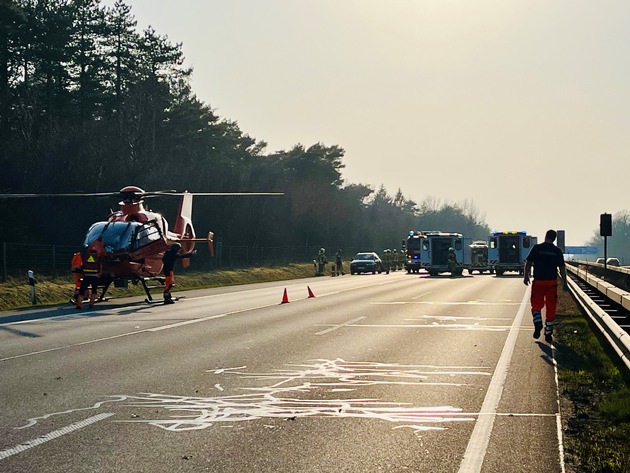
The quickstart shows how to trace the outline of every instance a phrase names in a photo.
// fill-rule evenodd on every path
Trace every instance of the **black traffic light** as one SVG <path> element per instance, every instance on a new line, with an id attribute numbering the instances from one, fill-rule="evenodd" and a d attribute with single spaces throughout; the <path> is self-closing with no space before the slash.
<path id="1" fill-rule="evenodd" d="M 612 236 L 612 215 L 610 214 L 605 213 L 600 215 L 600 236 Z"/>

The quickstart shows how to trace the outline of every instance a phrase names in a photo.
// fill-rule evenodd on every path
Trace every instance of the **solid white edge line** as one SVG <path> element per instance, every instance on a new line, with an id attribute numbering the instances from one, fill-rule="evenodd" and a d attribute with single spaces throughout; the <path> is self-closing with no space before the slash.
<path id="1" fill-rule="evenodd" d="M 523 297 L 522 301 L 509 333 L 489 386 L 476 423 L 470 438 L 459 469 L 459 473 L 479 473 L 484 461 L 490 437 L 507 375 L 508 370 L 524 314 L 529 300 L 530 290 L 529 285 Z"/>
<path id="2" fill-rule="evenodd" d="M 44 435 L 28 441 L 6 450 L 0 451 L 0 460 L 4 459 L 24 451 L 60 437 L 64 435 L 80 429 L 99 421 L 114 415 L 113 413 L 103 413 L 88 418 L 82 421 L 74 423 Z"/>
<path id="3" fill-rule="evenodd" d="M 556 348 L 552 345 L 551 349 L 553 362 L 555 379 L 556 387 L 556 391 L 557 407 L 558 411 L 556 415 L 556 422 L 558 442 L 559 454 L 559 458 L 561 473 L 565 473 L 565 462 L 563 441 L 562 424 L 561 412 L 560 399 L 560 393 L 558 373 L 558 366 L 554 354 Z"/>

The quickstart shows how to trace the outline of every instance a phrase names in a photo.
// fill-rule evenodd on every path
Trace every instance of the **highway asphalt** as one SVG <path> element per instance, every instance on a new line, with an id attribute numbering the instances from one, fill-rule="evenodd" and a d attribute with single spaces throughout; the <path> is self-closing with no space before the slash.
<path id="1" fill-rule="evenodd" d="M 429 472 L 563 472 L 557 386 L 552 347 L 534 338 L 527 291 L 520 277 L 479 275 L 456 278 L 396 272 L 388 274 L 325 277 L 178 293 L 183 297 L 175 305 L 147 304 L 140 299 L 113 299 L 81 312 L 66 306 L 0 313 L 0 472 L 7 472 Z M 281 304 L 285 288 L 289 302 Z"/>

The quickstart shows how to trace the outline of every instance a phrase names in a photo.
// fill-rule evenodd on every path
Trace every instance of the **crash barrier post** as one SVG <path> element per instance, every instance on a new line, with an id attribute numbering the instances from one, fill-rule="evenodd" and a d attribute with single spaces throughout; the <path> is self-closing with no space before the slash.
<path id="1" fill-rule="evenodd" d="M 34 272 L 32 270 L 28 270 L 27 274 L 28 278 L 28 285 L 30 286 L 30 290 L 31 302 L 33 306 L 37 303 L 37 299 L 35 287 L 36 283 L 34 276 Z"/>

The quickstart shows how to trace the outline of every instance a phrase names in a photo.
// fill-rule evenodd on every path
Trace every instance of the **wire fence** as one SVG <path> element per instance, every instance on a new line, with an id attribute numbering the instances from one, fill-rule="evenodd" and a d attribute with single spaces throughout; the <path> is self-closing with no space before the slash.
<path id="1" fill-rule="evenodd" d="M 219 242 L 216 246 L 216 251 L 214 257 L 210 253 L 208 247 L 204 245 L 196 245 L 197 252 L 190 260 L 190 265 L 184 272 L 205 272 L 224 267 L 230 267 L 267 266 L 284 264 L 309 262 L 315 259 L 320 246 L 292 246 L 270 247 L 242 246 L 224 246 Z M 56 276 L 70 274 L 70 264 L 73 254 L 80 249 L 75 246 L 13 243 L 1 242 L 0 267 L 3 282 L 10 277 L 25 277 L 28 271 L 32 270 L 37 274 Z M 327 247 L 327 257 L 329 262 L 334 262 L 334 257 L 339 245 Z M 354 248 L 345 248 L 343 251 L 344 261 L 348 261 L 358 250 Z"/>

